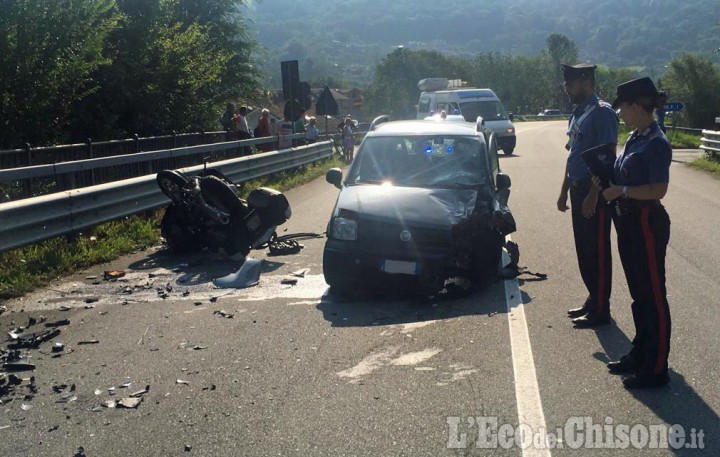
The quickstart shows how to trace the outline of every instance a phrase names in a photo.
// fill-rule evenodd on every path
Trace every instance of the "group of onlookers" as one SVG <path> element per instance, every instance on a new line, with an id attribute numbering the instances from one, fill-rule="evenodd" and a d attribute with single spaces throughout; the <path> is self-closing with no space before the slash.
<path id="1" fill-rule="evenodd" d="M 228 103 L 225 111 L 221 118 L 221 123 L 224 130 L 236 134 L 238 139 L 258 138 L 276 136 L 278 141 L 263 143 L 257 145 L 258 150 L 263 152 L 307 144 L 317 143 L 319 133 L 315 117 L 305 117 L 305 111 L 301 112 L 297 119 L 293 123 L 290 119 L 284 118 L 278 121 L 270 117 L 269 109 L 262 109 L 261 114 L 256 127 L 251 132 L 247 120 L 248 109 L 245 105 L 236 110 L 235 103 Z M 291 134 L 305 133 L 305 139 L 290 139 Z M 250 154 L 250 150 L 248 146 L 244 150 L 244 154 Z"/>

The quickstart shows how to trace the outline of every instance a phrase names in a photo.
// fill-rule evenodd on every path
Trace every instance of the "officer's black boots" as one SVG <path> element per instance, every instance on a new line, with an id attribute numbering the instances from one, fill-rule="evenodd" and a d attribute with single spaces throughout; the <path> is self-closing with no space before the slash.
<path id="1" fill-rule="evenodd" d="M 600 326 L 605 325 L 611 322 L 610 315 L 608 311 L 607 313 L 596 314 L 592 313 L 588 313 L 578 318 L 572 319 L 572 323 L 574 324 L 575 328 L 592 328 Z"/>
<path id="2" fill-rule="evenodd" d="M 640 364 L 630 359 L 623 358 L 622 360 L 609 362 L 607 365 L 610 374 L 624 375 L 625 374 L 632 374 L 636 373 Z"/>
<path id="3" fill-rule="evenodd" d="M 591 307 L 591 299 L 589 296 L 581 307 L 575 308 L 568 310 L 567 314 L 569 318 L 574 319 L 582 316 L 586 314 L 590 311 Z"/>
<path id="4" fill-rule="evenodd" d="M 583 307 L 575 308 L 568 310 L 567 314 L 569 318 L 573 319 L 576 318 L 580 317 L 587 313 L 587 309 L 584 305 Z"/>

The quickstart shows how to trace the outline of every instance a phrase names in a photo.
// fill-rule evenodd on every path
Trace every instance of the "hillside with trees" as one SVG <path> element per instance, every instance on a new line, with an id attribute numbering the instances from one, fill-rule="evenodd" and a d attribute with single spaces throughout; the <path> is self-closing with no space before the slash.
<path id="1" fill-rule="evenodd" d="M 471 57 L 481 53 L 499 53 L 514 56 L 535 56 L 544 49 L 546 37 L 552 33 L 564 34 L 577 45 L 579 61 L 589 60 L 611 67 L 641 67 L 646 74 L 661 75 L 670 61 L 686 52 L 698 52 L 709 58 L 720 45 L 720 2 L 715 0 L 609 0 L 599 2 L 595 0 L 398 0 L 391 2 L 376 0 L 349 3 L 326 0 L 300 2 L 289 0 L 264 0 L 248 4 L 246 13 L 255 31 L 255 38 L 270 50 L 267 62 L 274 75 L 278 60 L 299 59 L 304 77 L 311 78 L 321 74 L 344 78 L 357 85 L 369 82 L 375 63 L 400 45 L 410 50 L 434 50 L 447 55 Z"/>
<path id="2" fill-rule="evenodd" d="M 720 4 L 715 0 L 612 0 L 601 2 L 586 0 L 448 0 L 441 2 L 398 0 L 387 2 L 372 0 L 350 4 L 327 0 L 302 3 L 283 0 L 0 0 L 0 149 L 114 139 L 220 128 L 219 118 L 227 101 L 264 103 L 280 85 L 280 60 L 299 59 L 301 79 L 316 86 L 357 87 L 365 91 L 364 111 L 367 118 L 379 112 L 411 117 L 419 94 L 418 79 L 441 76 L 461 79 L 473 86 L 493 87 L 509 110 L 522 114 L 548 107 L 570 109 L 561 88 L 559 63 L 591 60 L 599 64 L 598 79 L 601 94 L 610 95 L 618 83 L 641 74 L 651 76 L 687 107 L 676 120 L 685 126 L 711 127 L 720 105 L 720 52 L 712 52 L 720 48 Z"/>

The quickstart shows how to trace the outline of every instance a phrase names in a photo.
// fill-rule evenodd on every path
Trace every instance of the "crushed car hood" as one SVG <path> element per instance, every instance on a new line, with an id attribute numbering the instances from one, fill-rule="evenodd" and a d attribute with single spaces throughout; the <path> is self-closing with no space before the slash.
<path id="1" fill-rule="evenodd" d="M 336 216 L 343 210 L 357 212 L 364 218 L 381 221 L 396 221 L 413 226 L 422 226 L 432 228 L 447 228 L 470 216 L 474 210 L 478 194 L 478 190 L 434 189 L 377 185 L 357 185 L 343 188 L 336 206 Z"/>

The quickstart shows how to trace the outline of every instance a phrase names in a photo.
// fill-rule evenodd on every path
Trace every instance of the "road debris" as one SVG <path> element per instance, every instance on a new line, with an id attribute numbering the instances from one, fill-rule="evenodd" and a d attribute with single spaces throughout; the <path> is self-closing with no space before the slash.
<path id="1" fill-rule="evenodd" d="M 80 341 L 76 344 L 81 345 L 98 344 L 99 342 L 99 340 L 82 340 L 84 341 Z"/>
<path id="2" fill-rule="evenodd" d="M 176 381 L 176 385 L 177 384 L 189 385 L 190 383 L 190 382 L 185 380 L 177 379 Z"/>
<path id="3" fill-rule="evenodd" d="M 150 388 L 150 384 L 146 385 L 144 389 L 140 390 L 130 394 L 130 397 L 136 398 L 134 397 L 140 397 L 149 392 Z"/>
<path id="4" fill-rule="evenodd" d="M 70 321 L 67 319 L 63 319 L 53 322 L 49 322 L 45 323 L 45 327 L 50 328 L 54 328 L 62 326 L 70 325 Z"/>
<path id="5" fill-rule="evenodd" d="M 12 334 L 10 335 L 14 342 L 7 346 L 11 349 L 30 348 L 36 348 L 42 343 L 51 339 L 60 334 L 60 329 L 53 329 L 27 334 L 20 334 L 14 339 Z"/>
<path id="6" fill-rule="evenodd" d="M 281 280 L 281 284 L 290 285 L 295 285 L 298 283 L 298 279 L 296 278 L 284 278 Z"/>
<path id="7" fill-rule="evenodd" d="M 116 408 L 119 407 L 126 408 L 130 409 L 135 408 L 142 402 L 143 398 L 144 397 L 127 397 L 122 399 L 116 403 Z"/>
<path id="8" fill-rule="evenodd" d="M 291 273 L 292 275 L 300 278 L 304 278 L 306 274 L 310 271 L 310 268 L 304 268 L 302 269 Z"/>
<path id="9" fill-rule="evenodd" d="M 227 318 L 229 319 L 234 318 L 234 314 L 233 314 L 221 309 L 222 310 L 216 310 L 212 313 L 215 314 L 219 315 L 222 317 Z"/>
<path id="10" fill-rule="evenodd" d="M 263 260 L 251 258 L 247 258 L 237 272 L 228 275 L 224 277 L 214 279 L 213 284 L 219 288 L 245 288 L 254 286 L 259 284 L 259 280 L 262 269 Z"/>
<path id="11" fill-rule="evenodd" d="M 125 271 L 119 270 L 113 270 L 109 271 L 105 271 L 104 274 L 104 279 L 109 281 L 112 280 L 116 280 L 125 276 Z"/>

